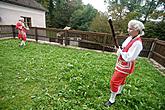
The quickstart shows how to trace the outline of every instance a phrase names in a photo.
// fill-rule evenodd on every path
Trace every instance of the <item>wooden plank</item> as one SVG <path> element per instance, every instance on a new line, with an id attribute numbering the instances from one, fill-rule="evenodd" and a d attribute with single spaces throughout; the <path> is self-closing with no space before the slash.
<path id="1" fill-rule="evenodd" d="M 165 56 L 163 56 L 160 54 L 153 51 L 152 53 L 156 55 L 162 59 L 163 60 L 165 60 Z"/>
<path id="2" fill-rule="evenodd" d="M 93 41 L 85 40 L 80 40 L 80 42 L 88 43 L 101 45 L 103 43 L 98 43 Z"/>
<path id="3" fill-rule="evenodd" d="M 163 41 L 157 40 L 156 42 L 157 44 L 165 46 L 165 41 Z"/>
<path id="4" fill-rule="evenodd" d="M 102 50 L 104 53 L 105 47 L 104 45 L 106 44 L 107 36 L 108 35 L 105 35 L 103 41 L 103 50 Z"/>
<path id="5" fill-rule="evenodd" d="M 155 41 L 154 39 L 150 48 L 150 51 L 148 55 L 148 58 L 150 58 L 152 54 L 152 52 L 154 49 L 156 45 L 155 43 L 157 39 L 155 39 Z"/>

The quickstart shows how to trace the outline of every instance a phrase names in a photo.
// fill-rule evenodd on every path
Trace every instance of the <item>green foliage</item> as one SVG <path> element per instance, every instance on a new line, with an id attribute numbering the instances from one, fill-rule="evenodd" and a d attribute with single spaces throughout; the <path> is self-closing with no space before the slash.
<path id="1" fill-rule="evenodd" d="M 52 27 L 54 16 L 53 11 L 55 8 L 54 7 L 53 0 L 49 0 L 48 11 L 46 18 L 47 17 L 46 21 L 48 21 L 46 23 L 48 27 Z"/>
<path id="2" fill-rule="evenodd" d="M 97 10 L 92 7 L 94 6 L 87 4 L 89 5 L 84 5 L 82 4 L 82 0 L 49 0 L 47 7 L 48 11 L 46 14 L 46 17 L 47 27 L 63 28 L 67 26 L 71 26 L 73 30 L 74 29 L 75 29 L 87 31 L 89 30 L 89 26 L 93 18 L 95 17 Z M 43 5 L 46 5 L 44 4 L 46 0 L 39 0 L 37 1 Z"/>
<path id="3" fill-rule="evenodd" d="M 162 15 L 164 12 L 163 10 L 159 10 L 157 9 L 163 6 L 164 8 L 165 4 L 165 3 L 159 0 L 150 0 L 152 1 L 148 0 L 147 0 L 145 4 L 144 3 L 144 7 L 143 5 L 141 9 L 141 14 L 145 16 L 144 17 L 143 23 L 146 23 L 147 21 L 147 19 L 154 18 L 152 19 L 156 19 L 162 16 Z M 155 15 L 157 16 L 152 16 Z M 161 14 L 159 13 L 163 13 Z"/>
<path id="4" fill-rule="evenodd" d="M 121 33 L 127 33 L 127 24 L 130 20 L 135 19 L 137 19 L 141 21 L 145 24 L 146 27 L 145 32 L 145 37 L 157 37 L 160 39 L 164 39 L 164 28 L 163 30 L 164 24 L 164 9 L 160 10 L 160 7 L 164 7 L 165 5 L 164 5 L 165 3 L 159 0 L 123 0 L 105 0 L 106 2 L 109 6 L 109 12 L 113 18 L 114 19 L 113 23 L 114 23 L 115 30 L 118 30 L 120 34 Z M 150 19 L 156 19 L 161 17 L 163 17 L 162 21 L 159 23 L 150 23 Z M 159 7 L 159 11 L 158 9 Z"/>
<path id="5" fill-rule="evenodd" d="M 81 9 L 76 10 L 72 15 L 70 19 L 70 26 L 74 29 L 76 29 L 80 30 L 87 31 L 89 30 L 89 26 L 92 20 L 96 15 L 96 11 L 97 13 L 96 9 L 95 9 L 89 4 L 87 5 L 86 5 Z"/>
<path id="6" fill-rule="evenodd" d="M 90 31 L 100 32 L 104 32 L 109 33 L 111 32 L 109 27 L 108 20 L 108 15 L 107 15 L 104 13 L 98 12 L 96 15 L 96 16 L 92 21 L 90 25 Z"/>
<path id="7" fill-rule="evenodd" d="M 140 10 L 141 8 L 140 7 L 141 1 L 135 0 L 119 0 L 121 1 L 117 0 L 105 0 L 108 5 L 108 8 L 109 12 L 113 19 L 113 22 L 115 30 L 116 32 L 121 34 L 123 33 L 127 33 L 127 23 L 132 19 L 138 18 L 141 17 Z"/>
<path id="8" fill-rule="evenodd" d="M 0 85 L 0 110 L 34 110 L 32 109 L 40 110 L 63 110 L 65 109 L 72 110 L 70 109 L 77 110 L 85 109 L 90 110 L 110 110 L 108 109 L 117 110 L 165 110 L 165 100 L 163 96 L 165 95 L 165 85 L 164 87 L 165 78 L 161 76 L 157 70 L 144 58 L 138 59 L 136 63 L 136 69 L 134 73 L 127 78 L 127 83 L 121 96 L 117 96 L 116 103 L 110 108 L 105 107 L 104 104 L 108 99 L 110 94 L 109 91 L 109 81 L 111 77 L 113 72 L 116 59 L 115 55 L 108 53 L 98 53 L 94 51 L 89 51 L 65 48 L 60 47 L 52 45 L 40 44 L 32 42 L 28 42 L 27 48 L 19 48 L 18 45 L 19 44 L 18 40 L 1 40 L 0 43 Z"/>
<path id="9" fill-rule="evenodd" d="M 55 2 L 54 7 L 55 7 L 53 11 L 53 19 L 51 20 L 52 24 L 49 24 L 53 26 L 51 27 L 62 28 L 63 28 L 67 26 L 69 22 L 70 17 L 72 12 L 72 8 L 71 10 L 69 3 L 71 1 L 67 0 L 55 0 Z"/>
<path id="10" fill-rule="evenodd" d="M 46 23 L 47 27 L 63 28 L 68 25 L 69 25 L 70 19 L 71 16 L 74 11 L 81 8 L 82 6 L 82 0 L 38 0 L 39 4 L 40 3 L 47 8 L 48 11 L 46 13 Z"/>
<path id="11" fill-rule="evenodd" d="M 45 8 L 47 9 L 49 5 L 48 5 L 50 0 L 35 0 L 38 2 Z"/>
<path id="12" fill-rule="evenodd" d="M 145 25 L 145 36 L 151 38 L 151 37 L 160 39 L 161 40 L 165 40 L 165 35 L 164 37 L 165 33 L 165 22 L 160 22 L 156 23 L 152 22 L 147 22 Z"/>

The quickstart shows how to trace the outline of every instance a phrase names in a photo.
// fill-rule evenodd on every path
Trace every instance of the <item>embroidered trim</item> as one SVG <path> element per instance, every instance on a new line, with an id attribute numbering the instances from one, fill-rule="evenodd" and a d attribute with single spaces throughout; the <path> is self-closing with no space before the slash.
<path id="1" fill-rule="evenodd" d="M 130 73 L 117 69 L 119 68 L 115 67 L 116 70 L 120 72 L 125 74 L 129 74 Z"/>
<path id="2" fill-rule="evenodd" d="M 117 60 L 116 66 L 117 66 L 122 69 L 131 69 L 132 63 L 133 62 L 126 62 L 122 60 Z M 123 62 L 128 63 L 126 65 L 122 64 Z"/>

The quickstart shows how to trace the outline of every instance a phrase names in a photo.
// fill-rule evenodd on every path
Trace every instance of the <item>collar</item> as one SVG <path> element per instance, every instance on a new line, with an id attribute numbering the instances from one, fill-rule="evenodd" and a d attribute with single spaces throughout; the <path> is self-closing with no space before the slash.
<path id="1" fill-rule="evenodd" d="M 136 36 L 132 37 L 132 40 L 134 40 L 140 37 L 140 34 L 139 34 Z"/>

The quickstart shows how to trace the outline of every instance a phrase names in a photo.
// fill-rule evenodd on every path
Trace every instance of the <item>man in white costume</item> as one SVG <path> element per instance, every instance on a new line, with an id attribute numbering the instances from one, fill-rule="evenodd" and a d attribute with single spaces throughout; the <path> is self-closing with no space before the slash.
<path id="1" fill-rule="evenodd" d="M 129 74 L 133 73 L 135 64 L 135 61 L 139 55 L 143 48 L 141 37 L 142 36 L 144 35 L 144 27 L 143 23 L 137 20 L 130 20 L 128 24 L 128 28 L 127 30 L 129 34 L 128 38 L 124 41 L 122 45 L 122 50 L 119 46 L 119 48 L 117 52 L 118 59 L 117 60 L 114 73 L 111 79 L 110 84 L 111 95 L 109 99 L 105 104 L 106 106 L 110 106 L 115 103 L 115 99 L 117 94 L 121 94 L 123 88 L 125 84 L 126 78 Z"/>
<path id="2" fill-rule="evenodd" d="M 30 29 L 26 26 L 25 26 L 24 22 L 24 18 L 20 17 L 18 22 L 16 24 L 16 29 L 18 29 L 18 38 L 21 39 L 21 44 L 18 46 L 24 47 L 25 45 L 27 35 L 26 34 L 27 30 L 28 30 Z"/>

